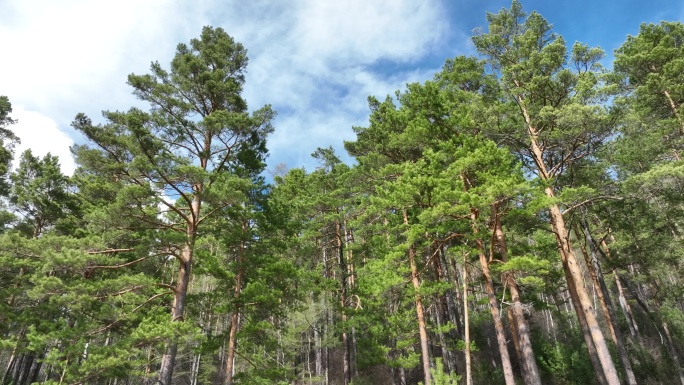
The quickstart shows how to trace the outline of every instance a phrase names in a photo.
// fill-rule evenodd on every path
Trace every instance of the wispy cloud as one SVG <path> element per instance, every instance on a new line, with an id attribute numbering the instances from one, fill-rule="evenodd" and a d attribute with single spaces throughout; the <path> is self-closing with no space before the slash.
<path id="1" fill-rule="evenodd" d="M 408 82 L 429 78 L 437 68 L 426 68 L 421 61 L 446 36 L 448 24 L 440 2 L 417 2 L 412 0 L 344 1 L 295 0 L 286 2 L 258 0 L 248 2 L 208 0 L 190 2 L 178 0 L 95 2 L 84 0 L 5 0 L 0 7 L 0 38 L 8 55 L 0 72 L 0 94 L 8 95 L 15 106 L 21 106 L 22 116 L 16 130 L 26 144 L 51 148 L 53 153 L 66 154 L 62 142 L 54 140 L 60 130 L 77 142 L 83 141 L 68 126 L 75 113 L 84 111 L 97 121 L 101 109 L 126 109 L 136 103 L 125 83 L 127 74 L 147 72 L 150 62 L 158 60 L 163 66 L 171 60 L 177 42 L 186 42 L 198 35 L 203 25 L 221 26 L 247 47 L 250 57 L 245 96 L 253 109 L 268 103 L 280 112 L 270 144 L 272 164 L 286 162 L 291 168 L 311 163 L 308 156 L 317 146 L 336 145 L 340 150 L 342 140 L 352 138 L 351 126 L 361 124 L 367 115 L 366 96 L 391 93 Z M 29 126 L 27 116 L 37 118 Z M 389 73 L 382 63 L 392 65 Z"/>

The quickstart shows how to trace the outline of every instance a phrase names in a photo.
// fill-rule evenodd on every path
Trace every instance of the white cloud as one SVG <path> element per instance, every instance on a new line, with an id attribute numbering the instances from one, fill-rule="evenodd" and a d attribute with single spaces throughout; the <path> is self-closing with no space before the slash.
<path id="1" fill-rule="evenodd" d="M 289 167 L 297 167 L 308 161 L 310 153 L 318 146 L 341 145 L 342 140 L 352 138 L 351 126 L 365 122 L 367 117 L 366 96 L 371 95 L 383 96 L 400 88 L 407 82 L 432 77 L 426 70 L 402 70 L 391 76 L 379 70 L 378 62 L 399 63 L 406 69 L 431 51 L 447 32 L 447 22 L 440 2 L 419 2 L 412 0 L 342 1 L 298 0 L 275 2 L 267 0 L 237 1 L 203 0 L 190 2 L 182 0 L 122 0 L 115 2 L 79 0 L 4 0 L 0 6 L 0 39 L 3 43 L 3 51 L 10 53 L 0 72 L 0 94 L 8 96 L 13 104 L 52 119 L 58 129 L 80 142 L 68 125 L 77 112 L 84 112 L 98 122 L 100 110 L 123 110 L 137 103 L 125 82 L 128 73 L 146 73 L 152 60 L 166 66 L 172 57 L 176 44 L 198 36 L 204 24 L 222 27 L 248 49 L 250 58 L 245 95 L 252 109 L 271 103 L 280 114 L 276 122 L 276 133 L 269 142 L 273 155 L 269 161 L 274 164 L 287 160 Z M 295 142 L 291 138 L 305 138 Z"/>
<path id="2" fill-rule="evenodd" d="M 382 0 L 369 2 L 364 0 L 332 1 L 308 0 L 297 16 L 296 26 L 290 37 L 297 42 L 302 55 L 298 56 L 306 63 L 319 60 L 333 67 L 350 63 L 372 63 L 381 58 L 406 61 L 420 57 L 445 31 L 446 24 L 441 20 L 439 3 L 408 1 Z"/>
<path id="3" fill-rule="evenodd" d="M 13 106 L 13 111 L 11 117 L 18 122 L 9 128 L 20 138 L 21 142 L 15 149 L 16 159 L 13 165 L 16 169 L 19 157 L 26 149 L 31 149 L 34 156 L 38 156 L 43 157 L 49 153 L 58 157 L 63 172 L 67 175 L 72 175 L 75 169 L 75 163 L 69 149 L 74 143 L 72 139 L 59 129 L 57 124 L 53 119 L 38 112 L 25 110 L 22 106 Z"/>

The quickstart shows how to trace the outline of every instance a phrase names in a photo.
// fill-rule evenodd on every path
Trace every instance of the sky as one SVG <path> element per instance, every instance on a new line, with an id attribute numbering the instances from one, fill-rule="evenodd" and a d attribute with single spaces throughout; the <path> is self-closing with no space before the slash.
<path id="1" fill-rule="evenodd" d="M 268 167 L 273 170 L 281 163 L 287 168 L 304 167 L 312 171 L 317 165 L 310 155 L 318 147 L 332 146 L 345 161 L 350 161 L 343 148 L 343 141 L 356 139 L 351 127 L 368 125 L 367 97 L 372 95 L 381 99 L 410 83 L 431 79 L 447 59 L 460 55 L 477 55 L 470 39 L 478 30 L 487 31 L 486 14 L 510 6 L 510 1 L 490 0 L 283 0 L 0 0 L 0 95 L 8 96 L 13 106 L 12 117 L 19 121 L 12 128 L 21 140 L 17 154 L 30 147 L 35 155 L 53 154 L 59 156 L 63 171 L 70 175 L 76 167 L 69 151 L 71 145 L 85 143 L 85 139 L 69 125 L 78 112 L 83 112 L 96 122 L 103 122 L 101 112 L 146 107 L 132 95 L 126 82 L 127 74 L 148 74 L 151 61 L 157 61 L 167 68 L 177 44 L 198 37 L 204 25 L 221 27 L 247 48 L 249 57 L 244 95 L 251 111 L 269 103 L 279 114 L 274 122 L 275 130 L 268 140 L 270 152 Z M 670 0 L 554 0 L 522 0 L 523 10 L 540 12 L 571 45 L 576 41 L 603 48 L 607 54 L 604 64 L 610 68 L 613 51 L 623 43 L 628 35 L 637 35 L 641 23 L 657 23 L 661 21 L 684 21 L 684 3 Z"/>

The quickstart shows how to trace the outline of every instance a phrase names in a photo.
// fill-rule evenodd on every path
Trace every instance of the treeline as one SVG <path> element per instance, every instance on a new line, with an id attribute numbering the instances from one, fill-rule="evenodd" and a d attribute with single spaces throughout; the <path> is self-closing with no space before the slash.
<path id="1" fill-rule="evenodd" d="M 684 221 L 684 116 L 684 24 L 673 22 L 645 25 L 616 50 L 612 71 L 600 66 L 605 52 L 577 42 L 570 47 L 537 12 L 526 14 L 516 0 L 509 9 L 487 15 L 488 29 L 472 38 L 480 56 L 450 58 L 432 80 L 412 84 L 385 99 L 369 98 L 370 117 L 367 127 L 355 127 L 356 140 L 343 144 L 356 163 L 344 164 L 331 147 L 316 149 L 317 170 L 278 170 L 269 185 L 265 179 L 266 142 L 275 114 L 268 105 L 251 112 L 241 95 L 247 63 L 246 49 L 221 29 L 205 27 L 200 37 L 180 45 L 168 69 L 154 62 L 148 75 L 129 75 L 128 82 L 137 98 L 150 104 L 149 110 L 105 111 L 100 125 L 80 113 L 72 124 L 88 141 L 71 149 L 79 167 L 71 178 L 62 174 L 56 157 L 23 153 L 12 170 L 16 142 L 8 97 L 0 97 L 0 191 L 5 206 L 0 213 L 0 384 L 418 384 L 684 384 L 684 254 L 682 236 Z"/>

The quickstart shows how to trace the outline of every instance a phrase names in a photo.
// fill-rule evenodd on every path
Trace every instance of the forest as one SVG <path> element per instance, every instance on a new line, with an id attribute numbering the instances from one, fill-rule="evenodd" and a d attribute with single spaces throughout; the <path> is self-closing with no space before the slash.
<path id="1" fill-rule="evenodd" d="M 274 130 L 276 113 L 269 105 L 250 109 L 242 94 L 248 62 L 247 49 L 220 28 L 205 27 L 198 38 L 179 44 L 170 65 L 153 62 L 147 75 L 130 74 L 126 82 L 148 110 L 106 111 L 97 120 L 78 113 L 71 124 L 87 141 L 71 148 L 78 167 L 73 177 L 62 174 L 57 157 L 16 154 L 10 94 L 0 98 L 0 385 L 56 384 L 172 384 L 469 385 L 492 384 L 561 385 L 684 384 L 684 111 L 684 25 L 678 21 L 644 25 L 615 50 L 611 69 L 603 65 L 605 51 L 580 43 L 568 44 L 540 14 L 527 11 L 515 0 L 510 7 L 486 15 L 487 25 L 471 38 L 478 55 L 449 58 L 431 80 L 411 84 L 387 97 L 368 96 L 369 120 L 344 147 L 354 161 L 347 165 L 331 146 L 313 151 L 318 168 L 267 169 L 268 137 Z"/>

